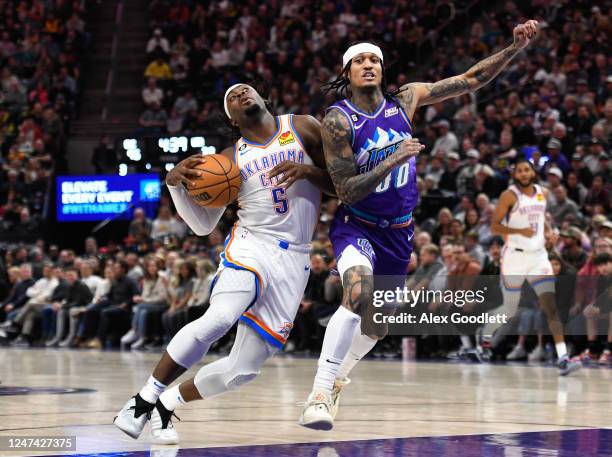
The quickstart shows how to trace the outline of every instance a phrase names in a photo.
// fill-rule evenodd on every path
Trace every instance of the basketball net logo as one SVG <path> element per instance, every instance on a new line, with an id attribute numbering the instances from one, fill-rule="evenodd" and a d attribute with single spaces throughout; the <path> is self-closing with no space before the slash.
<path id="1" fill-rule="evenodd" d="M 294 135 L 290 131 L 284 132 L 286 133 L 281 134 L 279 138 L 279 142 L 280 146 L 283 146 L 292 143 L 296 142 L 295 141 Z"/>

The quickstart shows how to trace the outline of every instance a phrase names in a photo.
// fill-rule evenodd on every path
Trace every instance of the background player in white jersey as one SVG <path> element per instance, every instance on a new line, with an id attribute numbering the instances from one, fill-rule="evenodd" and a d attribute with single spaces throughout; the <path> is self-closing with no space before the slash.
<path id="1" fill-rule="evenodd" d="M 229 88 L 224 99 L 226 114 L 242 136 L 235 145 L 221 152 L 236 162 L 241 172 L 242 182 L 238 197 L 238 220 L 227 240 L 210 298 L 210 307 L 201 318 L 183 327 L 169 343 L 159 363 L 140 392 L 129 400 L 114 420 L 115 425 L 134 439 L 139 436 L 147 420 L 151 418 L 151 440 L 158 444 L 178 444 L 178 435 L 171 422 L 174 409 L 183 403 L 224 393 L 254 379 L 265 361 L 282 347 L 292 327 L 309 275 L 309 247 L 319 215 L 320 189 L 333 193 L 331 181 L 325 169 L 318 121 L 310 116 L 285 115 L 276 117 L 269 112 L 262 97 L 250 85 L 238 84 Z M 208 159 L 203 156 L 194 156 L 183 161 L 167 175 L 166 181 L 178 212 L 196 234 L 205 236 L 212 231 L 224 212 L 224 208 L 206 209 L 199 206 L 188 196 L 184 186 L 192 185 L 190 178 L 200 174 L 193 166 Z M 234 346 L 229 355 L 201 368 L 194 377 L 165 391 L 166 387 L 205 355 L 213 342 L 221 337 L 240 319 Z"/>
<path id="2" fill-rule="evenodd" d="M 494 312 L 501 314 L 505 314 L 510 318 L 516 314 L 523 284 L 526 280 L 538 296 L 540 307 L 547 316 L 549 327 L 554 339 L 558 358 L 559 375 L 566 375 L 580 368 L 580 363 L 570 361 L 565 342 L 563 327 L 557 311 L 555 299 L 555 278 L 545 245 L 546 204 L 549 191 L 536 183 L 537 174 L 531 162 L 524 159 L 517 162 L 513 171 L 514 184 L 502 193 L 492 219 L 491 230 L 493 234 L 504 236 L 506 240 L 501 259 L 501 274 L 503 297 L 503 305 Z M 482 343 L 485 349 L 495 347 L 504 336 L 500 324 L 486 324 L 481 330 L 486 340 Z"/>

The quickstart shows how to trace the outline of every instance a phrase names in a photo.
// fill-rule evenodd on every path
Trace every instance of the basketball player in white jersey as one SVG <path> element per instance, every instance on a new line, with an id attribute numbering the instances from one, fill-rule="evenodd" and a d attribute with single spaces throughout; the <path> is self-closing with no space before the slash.
<path id="1" fill-rule="evenodd" d="M 293 324 L 309 275 L 309 247 L 318 220 L 321 190 L 333 193 L 331 181 L 326 170 L 322 151 L 319 122 L 311 116 L 284 115 L 275 117 L 268 110 L 262 97 L 250 85 L 238 84 L 227 89 L 224 100 L 226 114 L 242 136 L 234 145 L 220 152 L 235 162 L 240 170 L 242 181 L 238 197 L 238 221 L 227 238 L 210 298 L 210 307 L 201 318 L 183 327 L 169 343 L 159 363 L 140 392 L 129 400 L 114 420 L 116 426 L 133 438 L 139 436 L 147 420 L 151 419 L 151 441 L 157 444 L 177 444 L 179 439 L 170 419 L 176 407 L 190 401 L 209 398 L 237 388 L 256 377 L 265 361 L 283 347 Z M 191 178 L 200 175 L 194 166 L 207 160 L 205 156 L 194 156 L 183 161 L 167 175 L 166 182 L 178 212 L 197 235 L 204 236 L 212 231 L 222 216 L 225 208 L 201 208 L 189 197 L 185 187 L 192 185 Z M 206 355 L 211 345 L 225 334 L 239 320 L 235 342 L 229 356 L 202 367 L 194 377 L 167 390 L 167 386 Z"/>
<path id="2" fill-rule="evenodd" d="M 506 241 L 502 254 L 501 265 L 501 274 L 503 297 L 503 305 L 495 311 L 510 317 L 515 315 L 518 307 L 522 286 L 526 280 L 539 298 L 540 307 L 547 316 L 549 327 L 554 338 L 558 361 L 559 375 L 564 376 L 581 368 L 579 363 L 570 361 L 564 338 L 563 327 L 556 308 L 555 295 L 555 278 L 545 245 L 546 204 L 549 191 L 536 183 L 537 174 L 532 164 L 525 158 L 516 163 L 513 173 L 514 184 L 502 193 L 492 219 L 491 230 L 493 234 L 503 236 Z M 486 324 L 481 331 L 485 339 L 484 348 L 495 347 L 503 337 L 500 324 Z"/>

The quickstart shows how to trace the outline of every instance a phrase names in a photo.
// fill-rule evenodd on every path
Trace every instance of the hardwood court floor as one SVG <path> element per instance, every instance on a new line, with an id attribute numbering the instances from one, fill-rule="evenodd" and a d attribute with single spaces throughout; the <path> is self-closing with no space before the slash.
<path id="1" fill-rule="evenodd" d="M 345 389 L 334 430 L 330 432 L 311 431 L 296 425 L 300 409 L 295 403 L 304 401 L 311 387 L 317 360 L 277 356 L 268 362 L 257 379 L 239 390 L 219 397 L 191 404 L 176 413 L 182 420 L 175 424 L 182 438 L 182 449 L 250 445 L 305 443 L 415 437 L 512 433 L 599 428 L 612 428 L 612 369 L 584 369 L 566 378 L 559 378 L 553 366 L 501 365 L 485 365 L 453 363 L 362 361 L 352 374 L 353 383 Z M 77 435 L 77 453 L 125 452 L 150 449 L 147 427 L 139 440 L 133 440 L 112 426 L 113 417 L 126 400 L 141 388 L 160 354 L 64 350 L 27 350 L 0 348 L 0 436 Z M 77 393 L 54 394 L 44 393 L 19 394 L 22 387 L 45 388 L 92 389 Z M 0 451 L 0 456 L 59 454 L 56 452 L 38 453 L 30 450 L 22 452 Z"/>

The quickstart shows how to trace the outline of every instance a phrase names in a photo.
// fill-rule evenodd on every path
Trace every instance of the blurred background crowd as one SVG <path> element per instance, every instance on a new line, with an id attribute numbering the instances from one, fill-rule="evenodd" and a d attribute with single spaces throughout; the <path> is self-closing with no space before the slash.
<path id="1" fill-rule="evenodd" d="M 406 278 L 411 287 L 449 288 L 448 275 L 498 275 L 502 240 L 491 236 L 490 219 L 498 196 L 509 185 L 511 165 L 516 158 L 526 156 L 535 164 L 541 185 L 549 189 L 547 247 L 556 272 L 564 280 L 557 283 L 559 304 L 566 318 L 575 318 L 579 336 L 569 337 L 575 353 L 585 359 L 595 355 L 608 362 L 612 334 L 597 330 L 609 311 L 596 300 L 609 285 L 612 248 L 612 217 L 610 144 L 612 125 L 612 62 L 609 37 L 612 31 L 611 2 L 570 1 L 440 2 L 405 0 L 397 2 L 337 1 L 254 2 L 152 0 L 149 6 L 151 37 L 144 51 L 149 62 L 143 73 L 141 129 L 149 133 L 196 133 L 218 117 L 225 88 L 237 82 L 260 78 L 269 88 L 267 96 L 275 113 L 312 114 L 321 119 L 325 108 L 334 101 L 333 94 L 324 94 L 320 87 L 339 72 L 340 57 L 350 42 L 364 39 L 377 41 L 383 48 L 390 89 L 415 80 L 434 81 L 464 72 L 474 63 L 510 44 L 512 26 L 534 17 L 540 24 L 539 37 L 488 86 L 474 94 L 426 107 L 414 115 L 415 136 L 427 147 L 418 157 L 419 207 L 414 211 L 417 227 L 413 260 Z M 125 237 L 99 246 L 92 238 L 77 252 L 45 243 L 44 236 L 33 237 L 42 222 L 47 181 L 62 158 L 62 133 L 78 105 L 78 61 L 89 40 L 78 2 L 42 1 L 0 3 L 5 23 L 0 44 L 2 63 L 0 229 L 27 234 L 37 243 L 4 245 L 0 251 L 0 321 L 6 321 L 0 335 L 18 345 L 44 342 L 51 346 L 159 348 L 183 325 L 206 310 L 209 288 L 226 235 L 236 219 L 236 208 L 230 205 L 218 227 L 208 237 L 196 238 L 176 214 L 168 196 L 163 197 L 157 218 L 151 221 L 138 209 Z M 339 202 L 330 198 L 325 201 L 313 243 L 311 277 L 286 351 L 318 352 L 327 320 L 341 302 L 341 287 L 327 230 Z M 470 342 L 455 336 L 420 336 L 419 356 L 445 356 Z M 520 337 L 508 356 L 536 360 L 546 358 L 546 337 Z M 533 299 L 526 291 L 523 305 L 530 311 L 521 323 L 524 334 L 544 331 Z M 394 357 L 400 353 L 400 339 L 390 337 L 375 348 L 374 355 Z M 461 14 L 476 5 L 479 15 L 463 22 Z M 223 351 L 230 337 L 216 345 Z"/>
<path id="2" fill-rule="evenodd" d="M 71 119 L 76 115 L 78 103 L 80 67 L 90 39 L 84 19 L 84 1 L 35 0 L 31 1 L 0 1 L 0 124 L 0 234 L 11 235 L 12 239 L 34 241 L 36 236 L 40 236 L 49 200 L 50 180 L 55 170 L 65 168 L 65 140 Z"/>

